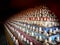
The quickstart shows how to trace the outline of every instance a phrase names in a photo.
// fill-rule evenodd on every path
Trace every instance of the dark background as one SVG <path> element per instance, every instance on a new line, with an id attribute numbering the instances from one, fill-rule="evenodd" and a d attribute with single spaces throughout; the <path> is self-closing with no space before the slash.
<path id="1" fill-rule="evenodd" d="M 26 9 L 30 7 L 32 7 L 36 5 L 45 4 L 50 10 L 56 14 L 59 19 L 60 19 L 60 3 L 59 5 L 60 1 L 58 0 L 0 0 L 0 23 L 6 21 L 6 19 L 7 19 L 11 16 L 22 10 Z"/>

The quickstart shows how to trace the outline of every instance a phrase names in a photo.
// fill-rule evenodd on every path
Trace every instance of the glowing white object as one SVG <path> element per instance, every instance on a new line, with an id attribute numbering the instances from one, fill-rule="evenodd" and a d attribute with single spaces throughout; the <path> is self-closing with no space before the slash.
<path id="1" fill-rule="evenodd" d="M 32 31 L 32 36 L 34 36 L 34 33 Z"/>
<path id="2" fill-rule="evenodd" d="M 30 41 L 30 45 L 33 45 L 32 41 L 31 43 Z"/>
<path id="3" fill-rule="evenodd" d="M 19 43 L 17 39 L 15 43 L 17 44 L 15 45 L 19 45 Z"/>
<path id="4" fill-rule="evenodd" d="M 29 40 L 27 40 L 27 44 L 29 44 Z"/>

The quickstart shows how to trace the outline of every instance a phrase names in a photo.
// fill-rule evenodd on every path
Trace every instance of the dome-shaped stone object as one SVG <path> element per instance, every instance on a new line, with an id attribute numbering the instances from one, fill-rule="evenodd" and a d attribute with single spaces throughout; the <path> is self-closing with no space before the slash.
<path id="1" fill-rule="evenodd" d="M 40 42 L 44 42 L 42 44 L 44 45 L 44 43 L 47 44 L 51 45 L 49 44 L 55 45 L 56 44 L 57 45 L 57 42 L 60 42 L 60 26 L 59 21 L 53 12 L 52 12 L 45 6 L 37 6 L 39 7 L 30 8 L 26 10 L 22 11 L 16 15 L 10 18 L 6 23 L 9 22 L 14 24 L 18 26 L 19 29 L 25 33 L 35 39 Z M 21 28 L 19 28 L 19 27 L 20 27 Z"/>

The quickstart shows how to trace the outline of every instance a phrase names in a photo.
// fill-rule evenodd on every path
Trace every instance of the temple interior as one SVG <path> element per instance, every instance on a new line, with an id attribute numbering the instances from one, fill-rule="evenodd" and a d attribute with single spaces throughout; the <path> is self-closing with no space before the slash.
<path id="1" fill-rule="evenodd" d="M 0 16 L 0 45 L 60 45 L 60 16 L 59 18 L 60 12 L 60 6 L 58 5 L 60 5 L 58 0 L 57 1 L 53 0 L 1 0 L 0 3 L 0 13 L 1 11 Z"/>

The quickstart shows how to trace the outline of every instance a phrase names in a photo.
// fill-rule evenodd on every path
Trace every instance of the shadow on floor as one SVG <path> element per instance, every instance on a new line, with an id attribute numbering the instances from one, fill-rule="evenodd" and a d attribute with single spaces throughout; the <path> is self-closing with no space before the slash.
<path id="1" fill-rule="evenodd" d="M 0 45 L 9 45 L 7 40 L 5 36 L 4 29 L 4 25 L 2 24 L 0 24 Z"/>

